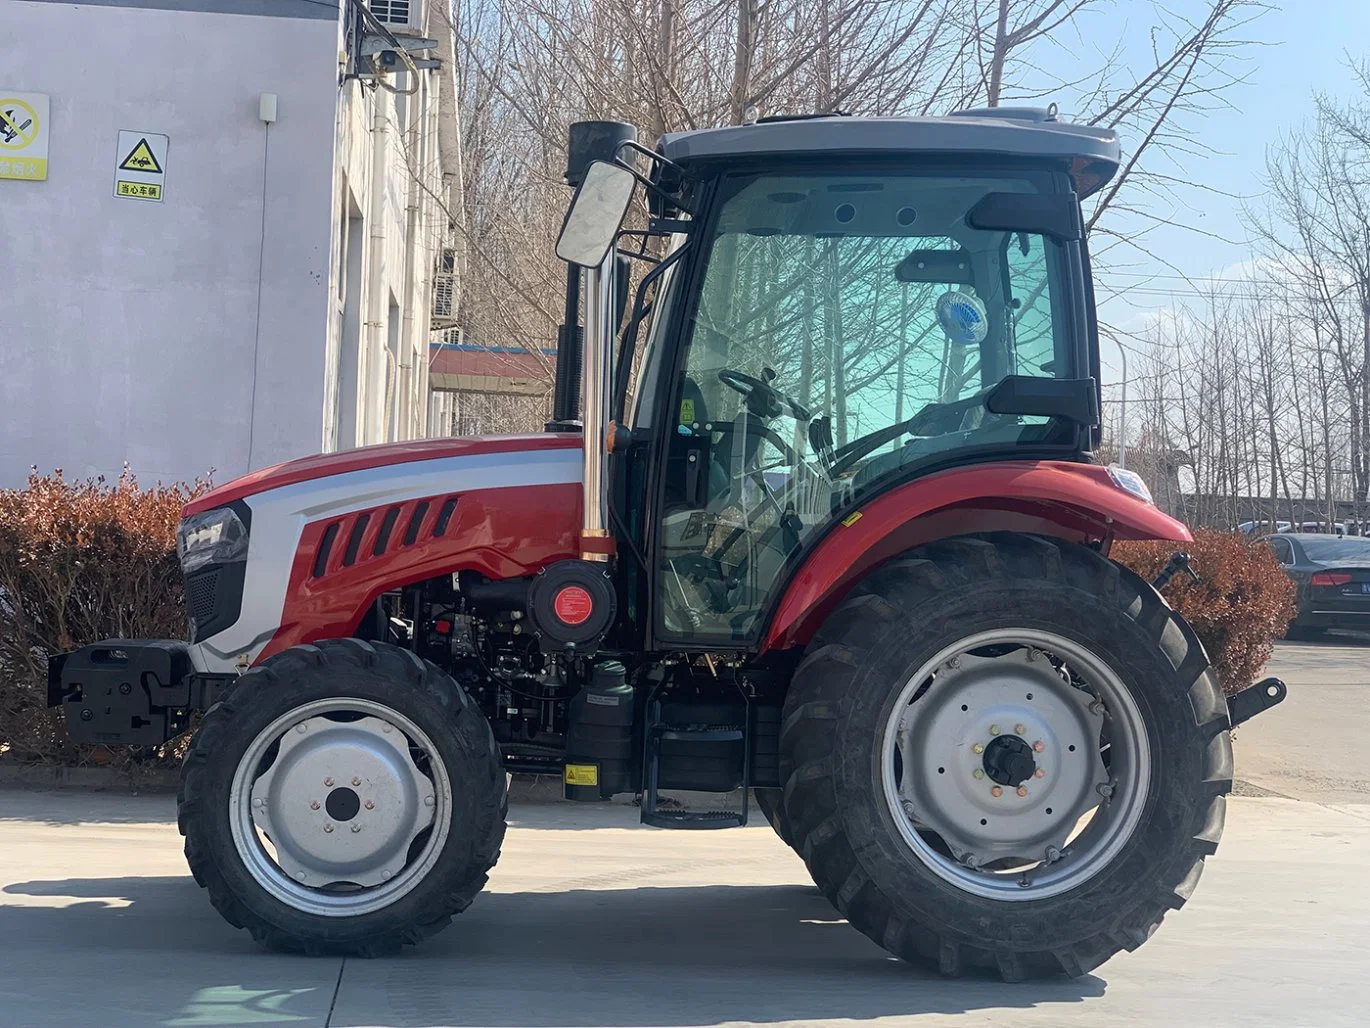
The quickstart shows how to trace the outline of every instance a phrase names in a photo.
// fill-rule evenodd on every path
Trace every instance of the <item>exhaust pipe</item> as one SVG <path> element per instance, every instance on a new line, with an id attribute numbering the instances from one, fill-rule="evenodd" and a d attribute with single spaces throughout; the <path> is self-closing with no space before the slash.
<path id="1" fill-rule="evenodd" d="M 615 306 L 613 300 L 615 256 L 612 248 L 601 265 L 584 271 L 585 348 L 582 356 L 583 494 L 583 516 L 581 536 L 582 559 L 608 561 L 612 551 L 607 524 L 607 485 L 604 473 L 606 458 L 606 435 L 609 399 L 610 357 L 614 336 Z"/>
<path id="2" fill-rule="evenodd" d="M 607 523 L 608 490 L 605 475 L 606 448 L 605 444 L 610 392 L 610 365 L 618 318 L 614 297 L 616 259 L 612 248 L 598 267 L 584 269 L 582 295 L 585 331 L 579 337 L 572 322 L 566 326 L 567 347 L 559 354 L 557 374 L 559 387 L 570 387 L 578 363 L 581 381 L 581 417 L 583 437 L 583 515 L 581 537 L 581 559 L 607 562 L 614 549 Z M 616 121 L 586 121 L 573 123 L 569 129 L 567 170 L 564 178 L 568 185 L 579 186 L 593 161 L 613 162 L 621 144 L 637 139 L 634 126 Z M 568 321 L 574 316 L 568 297 L 567 311 Z M 573 283 L 568 279 L 568 294 Z"/>

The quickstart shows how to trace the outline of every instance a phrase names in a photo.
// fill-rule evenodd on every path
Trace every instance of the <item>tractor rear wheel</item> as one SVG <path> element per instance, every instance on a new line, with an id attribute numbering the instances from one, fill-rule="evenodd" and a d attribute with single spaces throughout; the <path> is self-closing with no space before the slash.
<path id="1" fill-rule="evenodd" d="M 293 952 L 370 956 L 389 953 L 437 932 L 474 900 L 498 856 L 505 829 L 506 780 L 490 727 L 450 676 L 404 649 L 356 640 L 333 640 L 283 651 L 249 671 L 207 712 L 185 761 L 177 815 L 191 872 L 224 918 L 270 948 Z"/>
<path id="2" fill-rule="evenodd" d="M 780 735 L 784 809 L 797 848 L 821 890 L 852 925 L 903 959 L 931 963 L 947 975 L 988 968 L 1010 981 L 1063 972 L 1076 977 L 1146 940 L 1165 914 L 1186 902 L 1221 834 L 1233 767 L 1226 705 L 1195 634 L 1144 581 L 1087 548 L 1049 538 L 997 533 L 938 541 L 873 572 L 849 594 L 818 632 L 791 685 Z"/>

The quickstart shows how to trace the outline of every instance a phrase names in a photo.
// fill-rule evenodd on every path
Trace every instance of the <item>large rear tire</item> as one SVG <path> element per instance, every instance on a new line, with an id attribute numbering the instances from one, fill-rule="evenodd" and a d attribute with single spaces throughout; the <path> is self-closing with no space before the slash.
<path id="1" fill-rule="evenodd" d="M 1195 634 L 1145 582 L 1089 549 L 1050 538 L 1000 533 L 938 541 L 872 573 L 840 604 L 814 638 L 790 688 L 780 738 L 784 810 L 799 851 L 819 888 L 850 923 L 894 954 L 954 974 L 989 968 L 1009 981 L 1054 974 L 1083 975 L 1119 951 L 1143 944 L 1165 915 L 1188 900 L 1221 834 L 1233 767 L 1226 705 Z"/>
<path id="2" fill-rule="evenodd" d="M 283 651 L 249 671 L 206 714 L 185 761 L 177 816 L 191 872 L 224 918 L 269 948 L 291 952 L 369 956 L 391 953 L 441 930 L 479 894 L 499 853 L 505 829 L 506 779 L 490 727 L 450 676 L 406 650 L 357 640 L 333 640 Z"/>

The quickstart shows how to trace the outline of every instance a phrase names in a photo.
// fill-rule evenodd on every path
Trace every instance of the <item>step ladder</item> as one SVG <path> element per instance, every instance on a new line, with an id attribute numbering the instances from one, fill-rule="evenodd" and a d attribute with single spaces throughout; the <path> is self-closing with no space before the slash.
<path id="1" fill-rule="evenodd" d="M 745 826 L 748 822 L 748 811 L 751 782 L 752 744 L 752 705 L 744 693 L 743 724 L 688 725 L 663 723 L 661 701 L 655 698 L 649 699 L 644 730 L 644 791 L 640 799 L 641 823 L 655 827 L 679 829 L 719 829 Z M 659 810 L 659 775 L 663 743 L 669 741 L 687 742 L 707 746 L 729 747 L 742 743 L 742 810 Z"/>

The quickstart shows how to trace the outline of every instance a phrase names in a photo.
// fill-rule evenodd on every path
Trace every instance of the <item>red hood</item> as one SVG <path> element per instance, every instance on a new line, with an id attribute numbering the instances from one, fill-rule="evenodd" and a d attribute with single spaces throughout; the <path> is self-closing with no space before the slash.
<path id="1" fill-rule="evenodd" d="M 257 470 L 219 487 L 187 504 L 182 515 L 187 516 L 219 507 L 255 494 L 305 481 L 371 468 L 441 458 L 516 451 L 572 449 L 581 446 L 581 435 L 574 433 L 541 433 L 543 434 L 470 437 L 449 437 L 385 444 L 305 457 Z"/>

